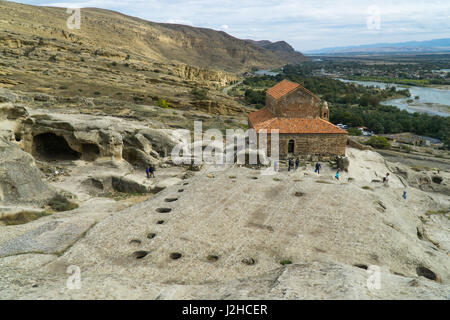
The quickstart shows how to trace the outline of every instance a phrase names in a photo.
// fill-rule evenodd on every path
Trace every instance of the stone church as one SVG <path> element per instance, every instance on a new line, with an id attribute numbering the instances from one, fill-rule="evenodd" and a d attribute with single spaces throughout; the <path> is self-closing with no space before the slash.
<path id="1" fill-rule="evenodd" d="M 270 131 L 274 129 L 279 129 L 279 154 L 281 158 L 285 158 L 293 156 L 304 156 L 308 155 L 325 156 L 345 156 L 347 140 L 347 131 L 339 128 L 329 122 L 329 109 L 326 101 L 323 101 L 307 89 L 300 85 L 286 80 L 284 80 L 266 91 L 266 107 L 248 115 L 248 122 L 249 128 L 255 129 L 257 133 L 261 130 L 267 130 L 268 136 L 267 148 L 270 153 Z"/>

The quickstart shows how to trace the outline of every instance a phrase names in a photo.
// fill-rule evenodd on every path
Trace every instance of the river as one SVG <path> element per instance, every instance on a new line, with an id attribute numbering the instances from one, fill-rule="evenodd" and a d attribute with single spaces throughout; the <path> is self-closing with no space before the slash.
<path id="1" fill-rule="evenodd" d="M 446 117 L 450 116 L 450 90 L 441 89 L 426 87 L 407 86 L 380 82 L 358 81 L 339 79 L 340 81 L 359 84 L 367 87 L 372 86 L 384 89 L 389 86 L 394 86 L 399 89 L 409 89 L 411 96 L 410 98 L 401 98 L 388 100 L 382 102 L 381 105 L 389 105 L 397 107 L 402 110 L 406 110 L 409 112 L 416 112 L 427 113 L 431 115 L 438 115 Z M 419 95 L 419 100 L 414 98 Z M 412 102 L 408 102 L 409 99 L 413 100 Z"/>

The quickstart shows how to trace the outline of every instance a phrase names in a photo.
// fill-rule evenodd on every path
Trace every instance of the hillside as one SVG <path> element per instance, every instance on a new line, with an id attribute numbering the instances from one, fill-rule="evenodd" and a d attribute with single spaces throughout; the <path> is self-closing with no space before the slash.
<path id="1" fill-rule="evenodd" d="M 0 6 L 1 29 L 5 30 L 10 33 L 10 38 L 17 36 L 28 36 L 36 38 L 50 38 L 54 40 L 69 40 L 85 46 L 84 50 L 101 50 L 110 51 L 118 58 L 128 54 L 155 61 L 170 63 L 177 62 L 184 63 L 194 66 L 233 71 L 239 71 L 248 69 L 252 67 L 268 67 L 277 66 L 290 62 L 299 62 L 305 59 L 302 54 L 294 52 L 287 59 L 282 59 L 272 52 L 243 40 L 235 38 L 221 31 L 174 24 L 155 23 L 107 10 L 92 8 L 81 9 L 81 30 L 69 30 L 66 26 L 66 21 L 69 16 L 64 8 L 42 7 L 31 6 L 1 1 Z"/>

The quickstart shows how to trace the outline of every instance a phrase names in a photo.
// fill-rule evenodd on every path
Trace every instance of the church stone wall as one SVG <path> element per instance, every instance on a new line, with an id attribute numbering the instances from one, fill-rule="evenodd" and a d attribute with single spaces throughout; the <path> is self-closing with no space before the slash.
<path id="1" fill-rule="evenodd" d="M 347 134 L 279 134 L 279 154 L 281 159 L 286 158 L 289 156 L 304 156 L 308 155 L 329 156 L 345 156 L 347 141 Z M 288 154 L 289 140 L 294 140 L 294 153 Z M 270 135 L 268 136 L 267 148 L 269 156 L 271 146 Z"/>

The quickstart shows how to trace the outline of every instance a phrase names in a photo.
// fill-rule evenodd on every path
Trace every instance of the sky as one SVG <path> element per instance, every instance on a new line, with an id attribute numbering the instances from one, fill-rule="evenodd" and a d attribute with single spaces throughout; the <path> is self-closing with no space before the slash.
<path id="1" fill-rule="evenodd" d="M 156 22 L 178 23 L 224 31 L 238 38 L 245 39 L 278 41 L 283 40 L 289 43 L 298 51 L 306 51 L 330 47 L 357 45 L 379 43 L 388 43 L 429 40 L 443 38 L 450 38 L 450 0 L 398 0 L 394 1 L 370 0 L 203 0 L 55 0 L 21 0 L 16 2 L 35 5 L 66 7 L 94 7 L 108 9 Z"/>

